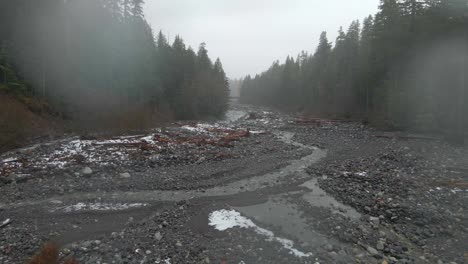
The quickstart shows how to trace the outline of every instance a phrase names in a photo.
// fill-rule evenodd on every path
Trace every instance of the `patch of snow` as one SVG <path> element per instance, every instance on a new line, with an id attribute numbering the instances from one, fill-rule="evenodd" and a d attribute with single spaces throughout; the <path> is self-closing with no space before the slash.
<path id="1" fill-rule="evenodd" d="M 186 125 L 184 126 L 183 126 L 180 128 L 191 131 L 192 132 L 202 132 L 205 130 L 201 130 L 197 127 L 199 126 L 195 127 Z"/>
<path id="2" fill-rule="evenodd" d="M 253 229 L 258 235 L 266 236 L 268 241 L 274 241 L 278 242 L 286 249 L 290 251 L 290 253 L 300 258 L 305 257 L 311 257 L 313 253 L 305 253 L 294 248 L 294 242 L 288 239 L 275 237 L 273 232 L 258 226 L 249 219 L 240 215 L 240 213 L 234 210 L 220 210 L 212 212 L 209 216 L 209 225 L 214 227 L 216 230 L 223 231 L 236 227 Z"/>
<path id="3" fill-rule="evenodd" d="M 265 118 L 258 120 L 264 124 L 269 124 L 270 122 L 271 121 Z"/>
<path id="4" fill-rule="evenodd" d="M 53 212 L 58 211 L 62 211 L 68 213 L 78 211 L 118 211 L 147 206 L 147 204 L 139 203 L 133 203 L 129 204 L 125 203 L 118 203 L 114 204 L 106 203 L 76 203 L 78 204 L 68 206 L 60 207 L 55 210 L 51 211 Z"/>
<path id="5" fill-rule="evenodd" d="M 355 173 L 355 175 L 363 177 L 367 177 L 368 175 L 368 173 L 366 172 L 357 172 L 359 173 Z"/>
<path id="6" fill-rule="evenodd" d="M 154 137 L 155 135 L 153 134 L 145 137 L 142 137 L 141 140 L 146 142 L 150 144 L 156 144 L 155 139 L 154 141 Z"/>
<path id="7" fill-rule="evenodd" d="M 462 192 L 468 192 L 468 189 L 462 190 L 464 189 L 456 188 L 450 189 L 448 188 L 436 187 L 435 190 L 431 188 L 430 190 L 429 188 L 429 192 L 443 191 L 444 190 L 449 191 L 454 194 L 456 194 Z"/>

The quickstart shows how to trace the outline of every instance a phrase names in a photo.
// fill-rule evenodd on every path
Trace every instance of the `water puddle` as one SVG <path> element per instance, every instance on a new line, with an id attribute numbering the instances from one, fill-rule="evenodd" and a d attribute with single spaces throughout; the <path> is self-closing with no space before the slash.
<path id="1" fill-rule="evenodd" d="M 273 232 L 267 229 L 258 226 L 254 222 L 247 218 L 243 216 L 238 212 L 234 210 L 219 210 L 211 213 L 209 217 L 209 225 L 220 231 L 224 231 L 228 229 L 237 227 L 241 228 L 252 229 L 256 233 L 267 238 L 267 241 L 275 242 L 279 243 L 293 255 L 300 258 L 307 257 L 311 257 L 314 255 L 311 253 L 306 253 L 299 250 L 294 246 L 294 242 L 291 240 L 275 236 Z"/>
<path id="2" fill-rule="evenodd" d="M 270 226 L 280 230 L 280 233 L 296 239 L 303 245 L 308 248 L 315 248 L 323 246 L 329 243 L 328 239 L 324 236 L 314 231 L 302 216 L 302 213 L 298 210 L 294 208 L 294 206 L 279 198 L 274 198 L 265 203 L 261 204 L 243 207 L 234 207 L 236 210 L 260 223 Z"/>
<path id="3" fill-rule="evenodd" d="M 304 194 L 303 199 L 307 201 L 311 205 L 316 207 L 320 207 L 331 208 L 332 212 L 340 214 L 356 220 L 361 217 L 360 213 L 353 208 L 349 206 L 343 204 L 339 202 L 333 197 L 329 195 L 322 189 L 318 186 L 318 182 L 315 178 L 308 181 L 300 186 L 305 187 L 311 191 Z"/>

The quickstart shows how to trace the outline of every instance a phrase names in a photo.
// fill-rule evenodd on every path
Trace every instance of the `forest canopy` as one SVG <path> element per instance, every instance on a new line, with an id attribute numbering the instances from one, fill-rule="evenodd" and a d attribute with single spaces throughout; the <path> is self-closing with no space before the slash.
<path id="1" fill-rule="evenodd" d="M 292 111 L 299 111 L 324 117 L 361 119 L 377 124 L 395 128 L 431 131 L 450 128 L 456 129 L 467 125 L 468 105 L 464 103 L 467 97 L 466 78 L 468 71 L 467 59 L 468 55 L 468 5 L 466 0 L 381 0 L 378 13 L 361 21 L 356 20 L 346 29 L 340 28 L 333 45 L 327 37 L 327 33 L 323 32 L 320 37 L 318 46 L 313 53 L 303 52 L 296 57 L 288 57 L 284 63 L 274 62 L 268 70 L 254 77 L 248 76 L 244 79 L 241 91 L 241 100 L 245 103 L 266 105 Z"/>
<path id="2" fill-rule="evenodd" d="M 155 37 L 143 14 L 143 0 L 43 0 L 39 1 L 27 0 L 0 0 L 0 86 L 0 90 L 17 95 L 44 99 L 63 117 L 87 123 L 103 123 L 100 121 L 129 115 L 129 119 L 138 119 L 142 122 L 156 119 L 162 116 L 166 118 L 187 119 L 223 116 L 227 108 L 229 92 L 227 78 L 219 59 L 214 61 L 209 58 L 206 44 L 201 44 L 196 51 L 186 45 L 179 35 L 170 43 L 162 31 Z"/>

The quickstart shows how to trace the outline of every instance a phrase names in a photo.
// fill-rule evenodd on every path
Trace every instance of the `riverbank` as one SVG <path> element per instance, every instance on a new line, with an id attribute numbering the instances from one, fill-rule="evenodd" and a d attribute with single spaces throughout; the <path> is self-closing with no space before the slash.
<path id="1" fill-rule="evenodd" d="M 438 141 L 382 137 L 381 133 L 358 124 L 334 122 L 320 125 L 299 122 L 295 117 L 266 109 L 234 104 L 225 121 L 178 123 L 140 135 L 100 138 L 94 137 L 70 138 L 29 147 L 2 156 L 1 176 L 0 220 L 11 219 L 12 223 L 0 229 L 0 262 L 5 263 L 24 262 L 47 241 L 55 241 L 62 247 L 61 256 L 74 256 L 82 263 L 352 263 L 463 263 L 466 257 L 462 247 L 466 242 L 467 215 L 465 211 L 467 200 L 466 176 L 463 171 L 455 172 L 454 168 L 463 169 L 468 153 L 466 148 L 455 148 Z"/>

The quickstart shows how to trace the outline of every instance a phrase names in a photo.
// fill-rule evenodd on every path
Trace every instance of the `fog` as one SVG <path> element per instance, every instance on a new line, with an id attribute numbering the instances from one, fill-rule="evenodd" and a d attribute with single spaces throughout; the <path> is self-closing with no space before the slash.
<path id="1" fill-rule="evenodd" d="M 161 1 L 146 1 L 145 12 L 146 17 L 155 31 L 163 30 L 172 41 L 176 35 L 181 35 L 189 46 L 196 47 L 205 41 L 212 57 L 220 57 L 229 77 L 237 78 L 250 74 L 260 73 L 269 67 L 274 60 L 283 60 L 288 55 L 295 55 L 304 50 L 311 52 L 316 48 L 320 33 L 324 30 L 328 32 L 330 40 L 334 40 L 341 25 L 346 29 L 353 20 L 357 19 L 361 20 L 368 15 L 376 13 L 379 0 L 330 0 L 326 1 L 312 0 L 297 0 L 293 1 L 277 0 L 242 0 L 230 1 L 208 0 L 201 1 L 185 0 L 163 0 Z"/>

